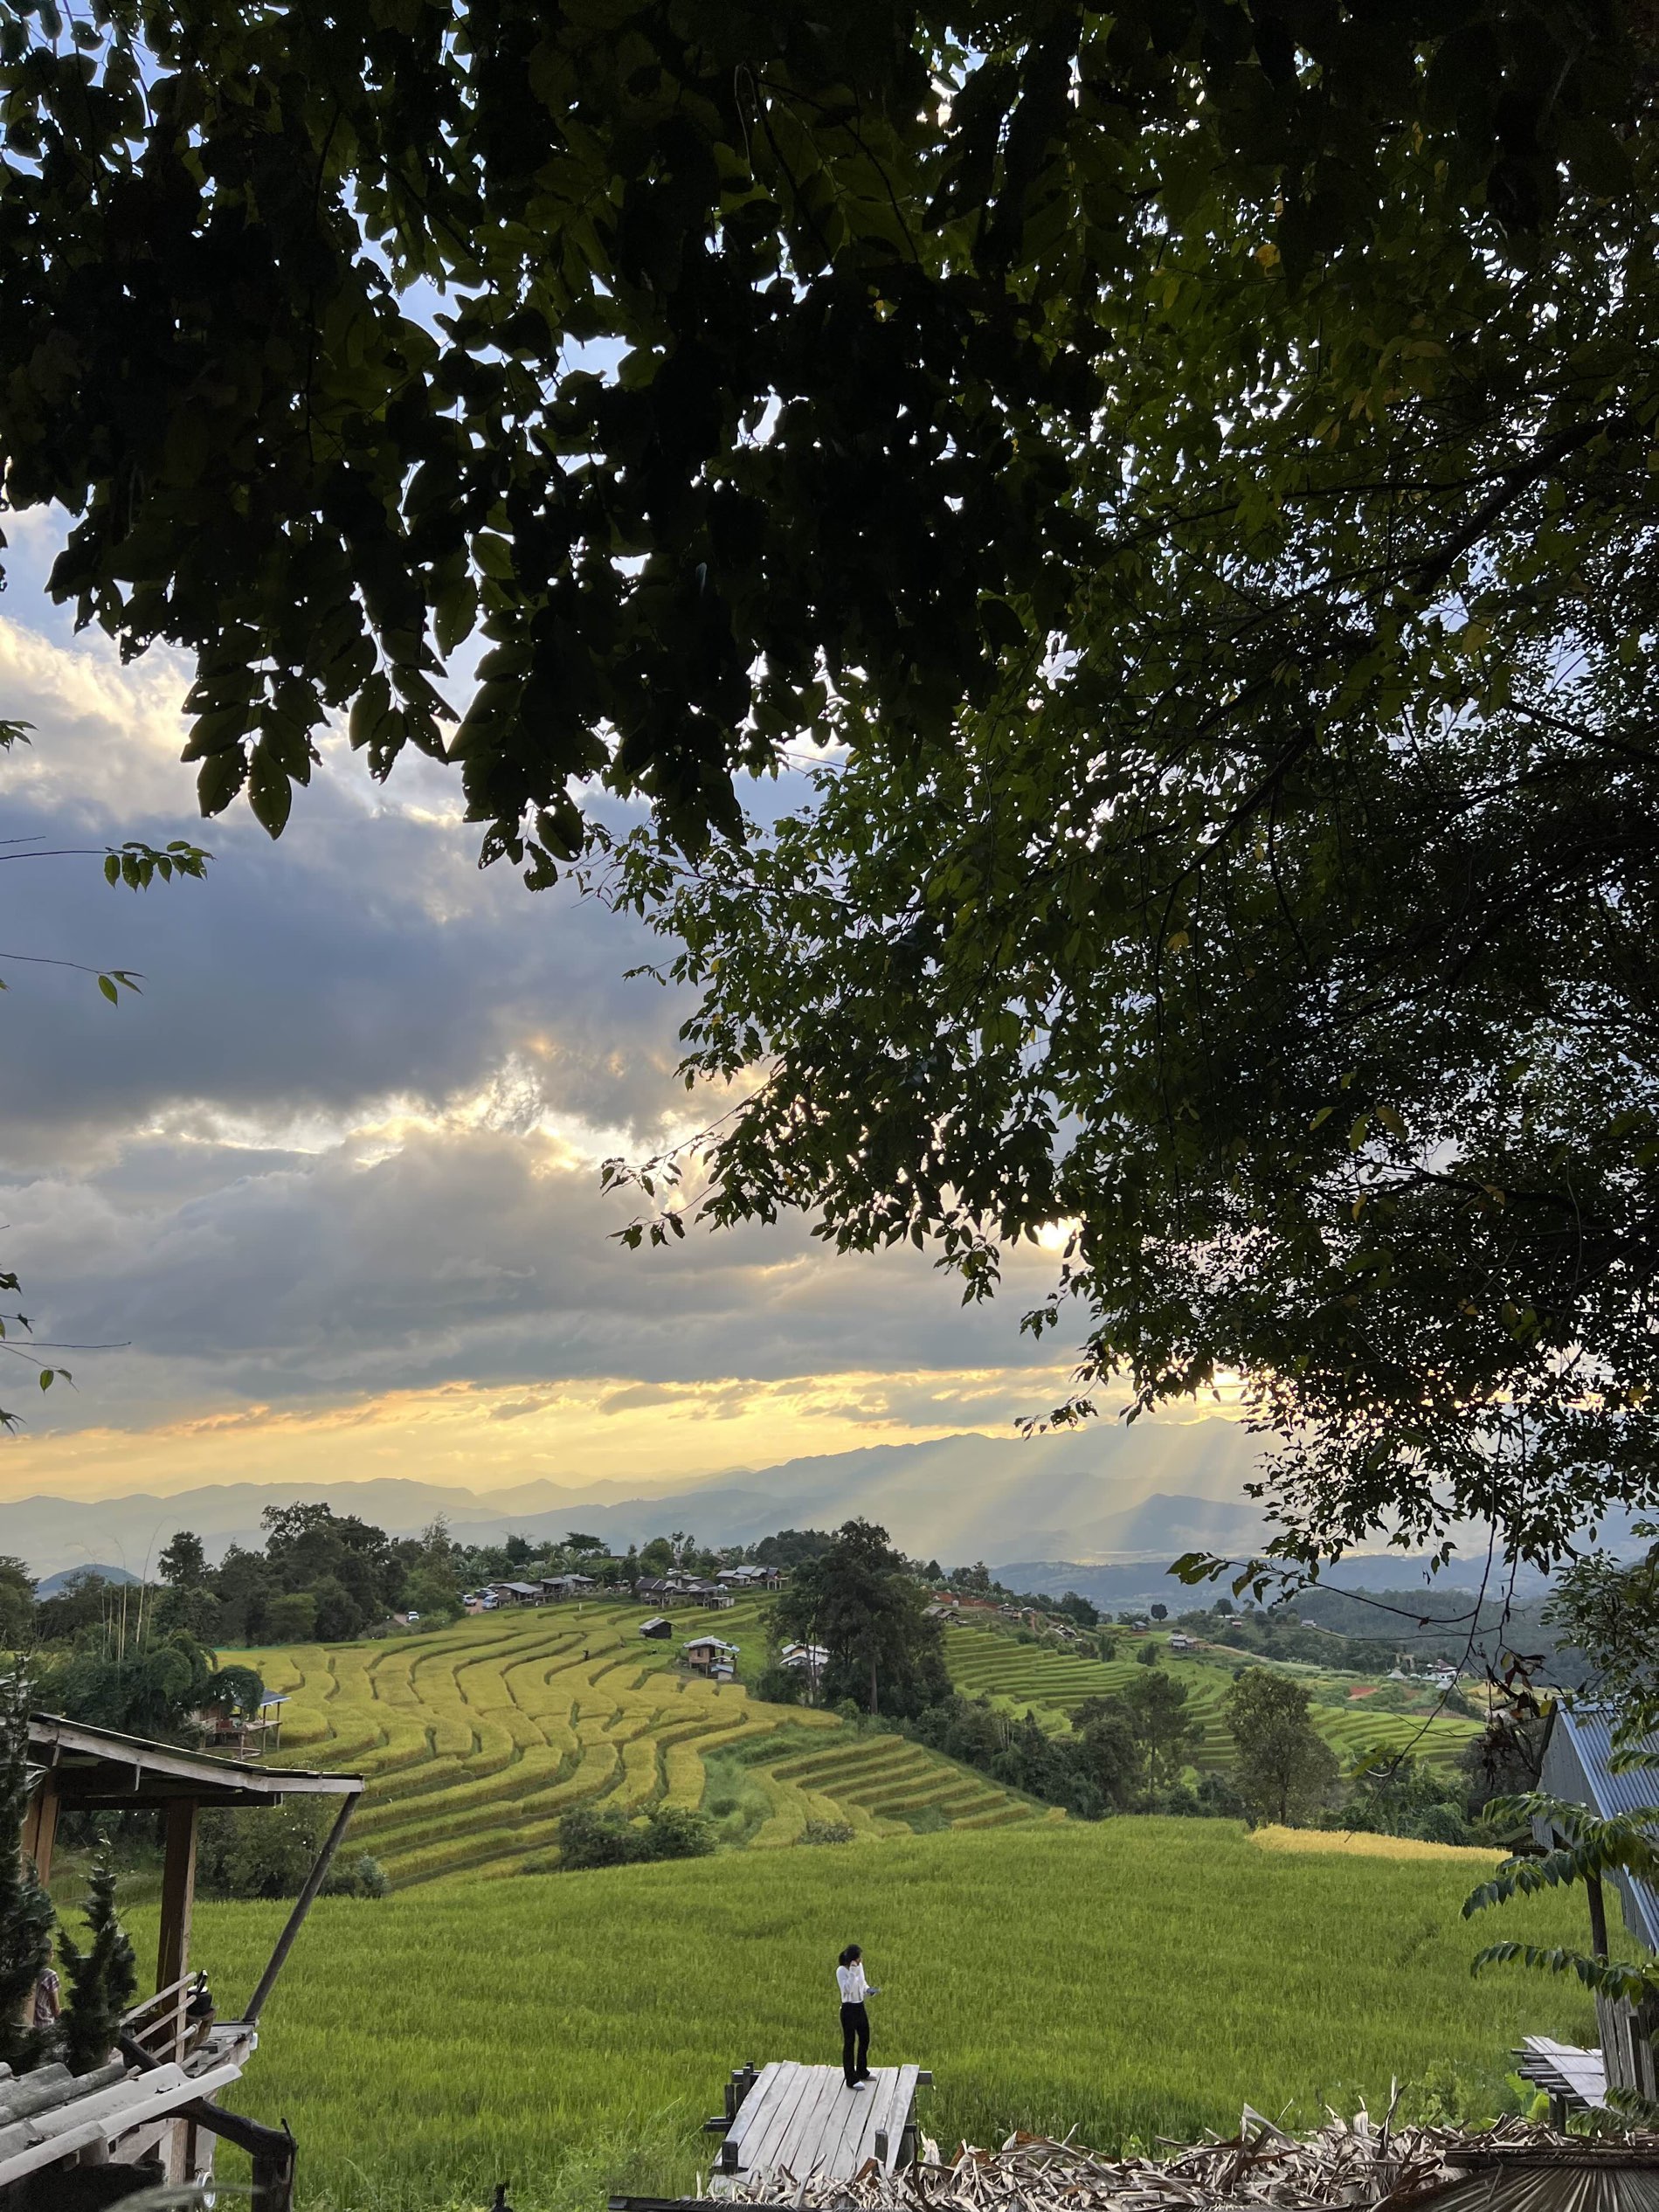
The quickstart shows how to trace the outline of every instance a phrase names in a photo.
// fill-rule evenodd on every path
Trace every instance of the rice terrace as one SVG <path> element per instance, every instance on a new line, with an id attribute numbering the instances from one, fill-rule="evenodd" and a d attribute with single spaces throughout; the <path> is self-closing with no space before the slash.
<path id="1" fill-rule="evenodd" d="M 383 1862 L 397 1888 L 464 1871 L 498 1876 L 532 1870 L 556 1849 L 557 1820 L 570 1806 L 589 1801 L 634 1813 L 664 1801 L 694 1809 L 734 1791 L 723 1838 L 757 1848 L 794 1843 L 812 1820 L 844 1822 L 866 1835 L 911 1833 L 918 1827 L 987 1828 L 1054 1817 L 1047 1809 L 900 1737 L 866 1735 L 827 1711 L 755 1704 L 740 1687 L 702 1681 L 674 1669 L 672 1651 L 640 1642 L 637 1607 L 593 1606 L 474 1619 L 412 1642 L 327 1647 L 302 1645 L 240 1654 L 287 1703 L 282 1733 L 287 1753 L 308 1764 L 352 1767 L 369 1782 L 352 1838 Z M 1133 1662 L 1078 1659 L 967 1628 L 950 1631 L 946 1648 L 954 1681 L 974 1694 L 1057 1718 L 1088 1696 L 1109 1694 L 1133 1679 Z M 1351 1758 L 1383 1747 L 1450 1756 L 1478 1731 L 1474 1721 L 1313 1708 L 1315 1724 Z M 1221 1765 L 1228 1755 L 1220 1705 L 1229 1676 L 1215 1668 L 1172 1659 L 1171 1676 L 1189 1685 L 1202 1734 L 1191 1752 L 1196 1768 Z M 718 1615 L 719 1634 L 737 1644 L 751 1681 L 765 1649 L 758 1603 Z"/>

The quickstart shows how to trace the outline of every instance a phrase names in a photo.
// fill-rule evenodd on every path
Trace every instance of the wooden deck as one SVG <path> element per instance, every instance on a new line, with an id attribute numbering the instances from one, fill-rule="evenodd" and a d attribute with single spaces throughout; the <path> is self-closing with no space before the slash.
<path id="1" fill-rule="evenodd" d="M 848 2181 L 871 2160 L 892 2171 L 914 2155 L 914 2105 L 918 2083 L 930 2078 L 913 2065 L 875 2069 L 872 2081 L 858 2091 L 847 2089 L 840 2068 L 774 2061 L 759 2071 L 726 2133 L 724 2149 L 711 2186 L 718 2195 L 722 2180 L 729 2188 L 735 2173 L 748 2181 L 763 2174 L 801 2182 L 812 2174 Z"/>

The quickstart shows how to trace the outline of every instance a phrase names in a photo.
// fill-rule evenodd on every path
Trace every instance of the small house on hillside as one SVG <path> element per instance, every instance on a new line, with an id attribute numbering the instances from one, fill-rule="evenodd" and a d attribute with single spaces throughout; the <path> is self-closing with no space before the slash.
<path id="1" fill-rule="evenodd" d="M 245 1759 L 258 1758 L 280 1748 L 282 1709 L 289 1700 L 286 1693 L 266 1692 L 254 1712 L 209 1713 L 196 1716 L 203 1730 L 203 1749 Z"/>
<path id="2" fill-rule="evenodd" d="M 681 1649 L 687 1665 L 715 1679 L 731 1679 L 735 1672 L 735 1663 L 741 1648 L 710 1635 L 705 1635 L 688 1639 Z"/>
<path id="3" fill-rule="evenodd" d="M 1172 1652 L 1184 1652 L 1194 1649 L 1193 1640 L 1185 1635 L 1177 1632 L 1171 1635 L 1168 1639 L 1168 1649 Z"/>
<path id="4" fill-rule="evenodd" d="M 579 1599 L 591 1593 L 597 1586 L 592 1578 L 573 1572 L 541 1578 L 539 1586 L 543 1601 L 556 1602 Z"/>
<path id="5" fill-rule="evenodd" d="M 1547 1794 L 1586 1807 L 1602 1819 L 1629 1813 L 1651 1803 L 1655 1796 L 1652 1769 L 1617 1769 L 1613 1763 L 1615 1713 L 1608 1707 L 1580 1706 L 1571 1711 L 1559 1704 L 1551 1710 L 1538 1786 Z M 1651 2101 L 1658 2096 L 1652 2037 L 1659 2026 L 1659 2011 L 1597 1995 L 1602 2089 L 1623 2088 Z M 1618 1893 L 1627 1933 L 1651 1952 L 1659 1951 L 1659 1889 L 1616 1870 L 1609 1876 Z M 1609 1955 L 1602 1884 L 1598 1879 L 1587 1884 L 1591 1951 L 1599 1958 Z M 1563 1840 L 1553 1824 L 1541 1818 L 1533 1824 L 1536 1841 L 1546 1849 Z M 1603 2096 L 1582 2094 L 1585 2069 L 1579 2067 L 1571 2101 L 1600 2105 Z M 1522 2063 L 1521 2071 L 1556 2094 L 1556 2084 Z M 1659 1738 L 1647 1738 L 1638 1748 L 1659 1753 Z"/>
<path id="6" fill-rule="evenodd" d="M 673 1624 L 669 1619 L 662 1615 L 655 1615 L 641 1623 L 638 1632 L 640 1635 L 654 1640 L 667 1640 L 673 1636 Z"/>
<path id="7" fill-rule="evenodd" d="M 488 1586 L 488 1593 L 495 1598 L 498 1606 L 518 1605 L 538 1605 L 543 1602 L 543 1591 L 541 1584 L 517 1580 L 504 1580 L 493 1583 Z"/>

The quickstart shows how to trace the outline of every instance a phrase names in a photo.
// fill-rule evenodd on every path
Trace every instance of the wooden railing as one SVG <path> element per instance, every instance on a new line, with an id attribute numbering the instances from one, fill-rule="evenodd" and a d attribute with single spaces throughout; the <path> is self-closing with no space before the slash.
<path id="1" fill-rule="evenodd" d="M 193 2026 L 188 2016 L 188 2008 L 205 1979 L 200 1972 L 192 1970 L 132 2008 L 122 2018 L 121 2031 L 159 2063 L 175 2063 L 184 2056 Z"/>

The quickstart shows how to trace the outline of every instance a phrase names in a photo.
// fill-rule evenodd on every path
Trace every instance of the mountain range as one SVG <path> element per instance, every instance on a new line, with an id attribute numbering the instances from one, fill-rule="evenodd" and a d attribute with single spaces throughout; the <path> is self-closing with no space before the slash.
<path id="1" fill-rule="evenodd" d="M 907 1552 L 952 1565 L 1020 1557 L 1089 1562 L 1140 1560 L 1160 1566 L 1178 1552 L 1202 1545 L 1232 1551 L 1256 1542 L 1260 1518 L 1241 1493 L 1259 1459 L 1259 1443 L 1234 1421 L 1218 1419 L 1109 1426 L 1028 1439 L 965 1432 L 936 1440 L 807 1457 L 644 1494 L 644 1485 L 531 1483 L 492 1495 L 398 1479 L 287 1485 L 224 1483 L 161 1497 L 143 1493 L 96 1503 L 35 1496 L 0 1508 L 0 1552 L 20 1557 L 39 1575 L 100 1559 L 142 1573 L 176 1529 L 192 1528 L 215 1559 L 234 1543 L 258 1545 L 263 1509 L 301 1500 L 322 1500 L 400 1535 L 414 1534 L 441 1513 L 461 1540 L 494 1543 L 515 1531 L 540 1542 L 579 1528 L 619 1548 L 680 1528 L 709 1546 L 750 1543 L 785 1526 L 833 1526 L 854 1515 L 879 1522 Z"/>
<path id="2" fill-rule="evenodd" d="M 40 1496 L 0 1508 L 0 1553 L 21 1557 L 39 1577 L 106 1563 L 142 1574 L 176 1529 L 193 1528 L 215 1559 L 233 1543 L 259 1546 L 262 1510 L 301 1500 L 324 1501 L 400 1535 L 413 1535 L 441 1514 L 459 1538 L 485 1544 L 517 1532 L 540 1542 L 579 1529 L 619 1548 L 681 1529 L 709 1546 L 751 1543 L 785 1526 L 832 1527 L 855 1515 L 879 1522 L 908 1553 L 950 1566 L 985 1560 L 1010 1587 L 1060 1594 L 1069 1587 L 1113 1607 L 1181 1596 L 1163 1580 L 1169 1561 L 1191 1549 L 1236 1556 L 1255 1550 L 1266 1534 L 1259 1513 L 1241 1490 L 1260 1463 L 1258 1441 L 1234 1421 L 1207 1418 L 1095 1427 L 1028 1439 L 964 1432 L 936 1440 L 807 1457 L 653 1490 L 615 1482 L 563 1486 L 543 1480 L 489 1495 L 397 1478 L 290 1486 L 238 1483 L 87 1503 Z M 1331 1588 L 1427 1582 L 1427 1563 L 1393 1553 L 1351 1557 L 1323 1577 Z M 1474 1579 L 1455 1562 L 1436 1579 L 1444 1586 Z"/>

